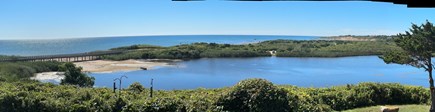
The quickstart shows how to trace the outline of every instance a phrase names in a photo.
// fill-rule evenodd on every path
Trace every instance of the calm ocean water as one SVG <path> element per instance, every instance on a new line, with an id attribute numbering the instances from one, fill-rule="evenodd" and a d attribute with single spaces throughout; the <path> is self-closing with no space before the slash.
<path id="1" fill-rule="evenodd" d="M 141 36 L 119 37 L 109 37 L 87 38 L 65 39 L 55 39 L 33 40 L 0 40 L 0 55 L 20 55 L 24 56 L 35 55 L 65 54 L 74 53 L 79 53 L 100 50 L 105 50 L 116 47 L 133 45 L 138 44 L 145 44 L 165 46 L 170 46 L 198 42 L 213 42 L 218 43 L 239 44 L 255 42 L 267 40 L 282 39 L 305 40 L 310 40 L 318 38 L 314 36 L 273 36 L 251 35 L 184 35 L 182 36 Z"/>

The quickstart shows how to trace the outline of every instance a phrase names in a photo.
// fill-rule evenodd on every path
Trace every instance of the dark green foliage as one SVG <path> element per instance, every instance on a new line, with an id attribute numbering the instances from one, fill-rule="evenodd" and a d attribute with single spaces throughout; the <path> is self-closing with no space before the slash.
<path id="1" fill-rule="evenodd" d="M 42 72 L 54 71 L 58 71 L 58 65 L 62 64 L 59 62 L 0 62 L 0 79 L 2 79 L 8 81 L 14 81 L 18 80 L 27 79 L 30 77 L 32 77 L 35 73 Z"/>
<path id="2" fill-rule="evenodd" d="M 128 50 L 143 49 L 155 49 L 162 48 L 160 46 L 146 45 L 130 45 L 132 46 L 128 46 L 115 48 L 109 49 L 112 50 Z"/>
<path id="3" fill-rule="evenodd" d="M 240 82 L 231 89 L 227 94 L 222 97 L 218 99 L 217 105 L 222 106 L 224 110 L 232 111 L 249 112 L 283 112 L 290 111 L 291 109 L 289 104 L 289 100 L 286 92 L 282 89 L 275 86 L 270 82 L 266 80 L 262 79 L 248 79 Z"/>
<path id="4" fill-rule="evenodd" d="M 65 77 L 66 78 L 62 79 L 60 84 L 67 84 L 76 85 L 82 87 L 92 87 L 94 84 L 95 77 L 90 77 L 83 73 L 81 72 L 82 68 L 81 67 L 77 67 L 72 63 L 68 63 L 70 62 L 66 63 L 65 63 L 59 66 L 60 70 L 66 72 L 64 73 Z"/>
<path id="5" fill-rule="evenodd" d="M 261 53 L 262 52 L 258 52 L 246 50 L 208 50 L 210 51 L 206 51 L 202 53 L 201 52 L 201 57 L 213 58 L 224 57 L 252 57 L 265 56 L 269 56 L 271 55 L 265 52 Z"/>
<path id="6" fill-rule="evenodd" d="M 410 87 L 397 84 L 390 84 L 368 83 L 361 83 L 357 85 L 349 85 L 345 87 L 338 87 L 325 89 L 321 89 L 314 91 L 318 94 L 315 98 L 328 105 L 335 110 L 342 110 L 368 106 L 378 105 L 395 104 L 410 104 L 427 103 L 429 96 L 427 89 L 420 87 Z"/>
<path id="7" fill-rule="evenodd" d="M 78 111 L 111 111 L 110 105 L 113 101 L 109 100 L 111 95 L 106 94 L 112 92 L 108 89 L 100 89 L 94 90 L 92 89 L 78 88 L 74 86 L 65 85 L 59 86 L 48 83 L 30 82 L 15 82 L 11 83 L 0 83 L 3 88 L 0 89 L 0 111 L 11 112 L 55 112 Z"/>
<path id="8" fill-rule="evenodd" d="M 144 91 L 146 89 L 138 82 L 134 82 L 134 83 L 130 85 L 127 89 L 128 90 L 136 93 L 140 93 Z"/>
<path id="9" fill-rule="evenodd" d="M 188 47 L 186 48 L 182 48 L 176 49 L 172 48 L 172 49 L 163 50 L 157 53 L 155 56 L 160 58 L 161 59 L 195 59 L 200 58 L 200 51 L 193 48 Z"/>
<path id="10" fill-rule="evenodd" d="M 20 56 L 12 56 L 4 55 L 0 55 L 0 60 L 3 59 L 8 60 L 12 60 L 20 58 Z"/>
<path id="11" fill-rule="evenodd" d="M 401 50 L 396 50 L 398 51 L 390 51 L 381 56 L 379 56 L 384 62 L 388 64 L 392 63 L 403 64 L 412 63 L 413 60 L 412 59 L 405 51 Z"/>
<path id="12" fill-rule="evenodd" d="M 0 112 L 57 112 L 82 111 L 87 112 L 91 111 L 106 112 L 115 112 L 119 111 L 128 112 L 166 112 L 187 111 L 191 112 L 218 111 L 223 111 L 229 107 L 222 108 L 222 104 L 229 104 L 234 101 L 236 105 L 240 105 L 240 99 L 247 102 L 241 102 L 243 108 L 248 107 L 255 111 L 269 111 L 273 109 L 279 110 L 288 109 L 287 111 L 302 112 L 321 112 L 337 110 L 342 110 L 373 105 L 396 104 L 427 104 L 429 99 L 429 92 L 427 88 L 388 83 L 384 84 L 380 83 L 363 83 L 355 85 L 340 86 L 329 88 L 301 88 L 287 85 L 275 86 L 269 82 L 261 79 L 250 80 L 244 81 L 234 87 L 215 89 L 176 90 L 166 91 L 159 90 L 154 92 L 154 98 L 149 97 L 149 89 L 146 89 L 141 92 L 127 90 L 121 91 L 120 96 L 114 94 L 112 89 L 106 88 L 85 88 L 69 85 L 56 85 L 48 83 L 41 83 L 36 81 L 24 82 L 20 81 L 14 82 L 0 82 Z M 234 105 L 230 105 L 236 111 L 243 111 L 237 109 Z M 267 101 L 267 107 L 263 107 Z M 251 101 L 246 100 L 251 98 Z M 281 104 L 288 104 L 286 106 Z"/>
<path id="13" fill-rule="evenodd" d="M 114 112 L 118 112 L 122 111 L 124 106 L 128 104 L 126 102 L 123 98 L 119 97 L 118 97 L 112 109 Z"/>
<path id="14" fill-rule="evenodd" d="M 156 54 L 155 54 L 148 52 L 144 52 L 143 54 L 142 52 L 141 58 L 144 59 L 152 59 L 156 58 Z"/>
<path id="15" fill-rule="evenodd" d="M 302 41 L 300 42 L 294 42 L 297 44 L 301 44 L 301 46 L 297 46 L 285 48 L 278 49 L 277 56 L 286 57 L 333 57 L 352 56 L 375 55 L 380 55 L 384 53 L 386 51 L 398 49 L 398 48 L 395 44 L 391 42 L 377 41 Z M 279 44 L 281 43 L 276 43 Z"/>
<path id="16" fill-rule="evenodd" d="M 435 26 L 431 23 L 427 21 L 426 23 L 419 26 L 415 25 L 417 24 L 413 24 L 411 29 L 404 34 L 399 34 L 397 38 L 394 39 L 394 41 L 401 49 L 398 51 L 391 51 L 387 53 L 387 54 L 380 57 L 381 58 L 387 63 L 391 63 L 406 64 L 419 68 L 425 68 L 427 71 L 429 68 L 433 68 L 433 66 L 428 65 L 431 64 L 430 58 L 433 57 L 433 53 L 435 52 Z"/>
<path id="17" fill-rule="evenodd" d="M 380 55 L 385 53 L 385 51 L 400 50 L 393 42 L 389 41 L 339 41 L 317 40 L 304 41 L 290 40 L 272 40 L 253 44 L 233 45 L 227 44 L 205 43 L 197 43 L 180 45 L 169 47 L 139 47 L 142 46 L 148 46 L 146 45 L 139 45 L 117 48 L 115 49 L 128 49 L 129 52 L 122 54 L 109 56 L 105 56 L 103 59 L 117 60 L 134 59 L 189 59 L 207 58 L 228 57 L 249 57 L 272 56 L 268 51 L 277 51 L 277 56 L 286 57 L 333 57 L 350 56 L 373 55 Z"/>
<path id="18" fill-rule="evenodd" d="M 435 51 L 435 26 L 427 20 L 426 23 L 419 26 L 415 24 L 412 24 L 412 28 L 404 34 L 399 34 L 397 38 L 394 39 L 394 41 L 401 49 L 398 51 L 391 51 L 380 57 L 384 60 L 385 63 L 393 63 L 410 65 L 417 68 L 423 68 L 428 74 L 429 79 L 429 83 L 431 90 L 430 90 L 432 102 L 430 111 L 435 112 L 435 90 L 432 72 L 435 67 L 432 60 L 433 54 Z"/>

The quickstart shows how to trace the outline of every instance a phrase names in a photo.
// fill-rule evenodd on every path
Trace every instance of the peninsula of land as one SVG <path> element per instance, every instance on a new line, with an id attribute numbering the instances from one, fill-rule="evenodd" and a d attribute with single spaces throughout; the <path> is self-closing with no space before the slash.
<path id="1" fill-rule="evenodd" d="M 153 69 L 154 67 L 161 66 L 172 66 L 170 65 L 174 62 L 178 61 L 180 60 L 174 60 L 160 61 L 154 60 L 134 59 L 129 59 L 127 60 L 118 61 L 106 60 L 95 60 L 91 61 L 75 62 L 74 64 L 78 66 L 82 67 L 84 72 L 89 72 L 98 73 L 103 72 L 107 73 L 108 72 L 125 71 L 129 71 L 140 70 L 144 68 L 149 69 Z"/>

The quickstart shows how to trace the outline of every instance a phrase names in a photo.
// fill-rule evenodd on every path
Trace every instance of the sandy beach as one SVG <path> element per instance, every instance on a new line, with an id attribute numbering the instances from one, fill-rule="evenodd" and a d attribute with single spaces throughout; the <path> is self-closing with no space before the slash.
<path id="1" fill-rule="evenodd" d="M 182 61 L 180 60 L 166 60 L 162 59 L 144 60 L 135 60 L 131 59 L 129 60 L 120 61 L 100 60 L 78 62 L 73 63 L 83 68 L 83 72 L 104 73 L 120 71 L 126 71 L 141 70 L 140 66 L 141 67 L 144 67 L 148 69 L 148 70 L 158 66 L 171 66 L 173 62 Z M 49 81 L 59 83 L 65 76 L 64 77 L 64 72 L 43 72 L 41 73 L 36 73 L 33 77 L 29 78 L 33 80 L 44 81 Z"/>
<path id="2" fill-rule="evenodd" d="M 349 37 L 331 37 L 321 38 L 321 40 L 334 40 L 349 41 L 375 41 L 378 39 L 370 38 L 359 38 L 353 37 L 347 36 Z"/>
<path id="3" fill-rule="evenodd" d="M 128 60 L 119 61 L 103 60 L 86 61 L 82 62 L 75 62 L 74 64 L 83 68 L 82 72 L 94 72 L 92 73 L 99 72 L 109 72 L 122 71 L 126 71 L 141 70 L 140 66 L 141 67 L 147 68 L 148 70 L 158 66 L 171 66 L 171 63 L 178 61 L 181 61 L 179 60 L 135 60 L 132 59 Z"/>

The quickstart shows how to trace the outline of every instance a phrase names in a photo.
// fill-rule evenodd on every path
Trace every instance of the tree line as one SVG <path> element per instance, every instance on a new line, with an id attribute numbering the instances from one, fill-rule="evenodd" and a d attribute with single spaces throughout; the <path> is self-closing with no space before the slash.
<path id="1" fill-rule="evenodd" d="M 259 43 L 243 44 L 239 45 L 210 43 L 197 43 L 178 45 L 169 47 L 165 47 L 146 45 L 137 45 L 115 48 L 111 50 L 123 50 L 128 51 L 127 53 L 102 57 L 105 59 L 114 60 L 137 59 L 189 59 L 208 58 L 231 57 L 252 57 L 273 56 L 269 51 L 276 51 L 276 56 L 281 57 L 337 57 L 350 56 L 373 55 L 381 55 L 388 51 L 400 49 L 393 41 L 351 41 L 325 40 L 271 40 L 269 41 L 264 41 Z"/>

